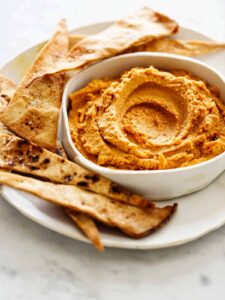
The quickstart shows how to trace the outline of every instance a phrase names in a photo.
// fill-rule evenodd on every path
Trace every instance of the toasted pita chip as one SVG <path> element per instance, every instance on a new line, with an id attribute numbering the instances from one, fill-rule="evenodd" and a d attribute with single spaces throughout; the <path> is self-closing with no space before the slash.
<path id="1" fill-rule="evenodd" d="M 146 44 L 137 47 L 133 47 L 129 52 L 145 51 L 150 52 L 163 52 L 187 56 L 198 56 L 211 53 L 222 49 L 225 49 L 225 43 L 221 43 L 192 40 L 174 40 L 167 38 L 160 38 L 162 39 L 157 39 Z"/>
<path id="2" fill-rule="evenodd" d="M 2 122 L 12 131 L 18 135 L 42 147 L 45 147 L 49 149 L 54 149 L 56 145 L 58 124 L 59 112 L 61 104 L 61 98 L 65 80 L 62 75 L 45 76 L 34 82 L 27 88 L 27 83 L 33 75 L 43 68 L 48 67 L 55 63 L 58 59 L 64 57 L 68 50 L 68 36 L 65 21 L 61 21 L 57 31 L 49 42 L 44 47 L 38 56 L 36 60 L 19 85 L 14 95 L 2 117 Z"/>
<path id="3" fill-rule="evenodd" d="M 198 56 L 207 54 L 221 50 L 225 49 L 225 43 L 211 42 L 195 40 L 176 40 L 165 37 L 156 39 L 146 44 L 130 48 L 125 51 L 125 53 L 136 52 L 140 51 L 149 52 L 162 52 L 181 55 L 188 56 Z M 70 48 L 85 38 L 85 35 L 70 35 L 69 38 L 70 44 Z"/>
<path id="4" fill-rule="evenodd" d="M 78 186 L 84 189 L 87 189 L 130 204 L 143 207 L 148 206 L 154 206 L 154 203 L 128 191 L 124 188 L 113 182 L 81 167 L 76 164 L 40 147 L 34 145 L 25 140 L 23 140 L 6 132 L 0 128 L 0 167 L 7 170 L 14 171 L 39 177 L 53 182 L 69 184 Z"/>
<path id="5" fill-rule="evenodd" d="M 74 46 L 68 54 L 66 58 L 57 62 L 51 70 L 48 68 L 40 69 L 38 73 L 33 74 L 30 82 L 47 74 L 53 74 L 64 71 L 81 69 L 86 65 L 123 52 L 132 46 L 136 46 L 148 43 L 154 39 L 170 35 L 174 33 L 178 30 L 178 24 L 173 20 L 166 16 L 152 10 L 147 7 L 145 7 L 131 15 L 124 18 L 116 22 L 112 25 L 98 34 L 86 37 Z"/>
<path id="6" fill-rule="evenodd" d="M 134 238 L 141 238 L 155 231 L 160 227 L 174 214 L 177 205 L 168 206 L 161 208 L 140 208 L 115 201 L 104 196 L 82 190 L 74 186 L 68 185 L 56 184 L 47 182 L 43 182 L 36 179 L 24 177 L 19 175 L 6 172 L 0 172 L 0 184 L 4 184 L 24 191 L 29 192 L 46 200 L 61 206 L 72 209 L 79 212 L 84 213 L 109 226 L 116 227 L 118 228 L 128 235 Z"/>
<path id="7" fill-rule="evenodd" d="M 80 213 L 70 209 L 65 209 L 66 213 L 78 227 L 87 237 L 93 244 L 98 251 L 103 251 L 104 249 L 104 247 L 102 243 L 99 231 L 95 223 L 92 218 L 91 219 L 88 215 L 81 213 Z"/>
<path id="8" fill-rule="evenodd" d="M 2 122 L 12 131 L 18 135 L 42 147 L 45 147 L 49 149 L 54 149 L 56 145 L 59 112 L 61 103 L 61 98 L 64 85 L 64 78 L 60 75 L 49 77 L 44 77 L 39 80 L 34 82 L 29 88 L 29 90 L 25 90 L 19 89 L 8 106 L 5 112 L 2 116 Z"/>

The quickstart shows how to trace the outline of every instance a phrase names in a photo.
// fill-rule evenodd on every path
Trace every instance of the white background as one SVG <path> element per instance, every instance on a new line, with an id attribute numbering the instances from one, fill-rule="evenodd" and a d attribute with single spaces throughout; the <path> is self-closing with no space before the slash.
<path id="1" fill-rule="evenodd" d="M 15 300 L 19 299 L 40 300 L 52 299 L 56 300 L 85 299 L 115 300 L 126 299 L 132 300 L 137 299 L 178 300 L 188 299 L 221 300 L 225 297 L 225 227 L 199 240 L 180 247 L 162 250 L 145 252 L 108 249 L 102 254 L 97 253 L 94 249 L 87 245 L 69 239 L 52 232 L 38 225 L 27 219 L 0 198 L 0 300 Z M 90 23 L 104 21 L 119 18 L 139 8 L 143 5 L 148 5 L 174 18 L 182 25 L 202 32 L 220 41 L 225 41 L 225 0 L 219 0 L 187 0 L 157 0 L 153 1 L 131 0 L 4 0 L 0 0 L 1 7 L 0 14 L 0 66 L 23 50 L 49 37 L 60 17 L 67 17 L 70 29 Z"/>

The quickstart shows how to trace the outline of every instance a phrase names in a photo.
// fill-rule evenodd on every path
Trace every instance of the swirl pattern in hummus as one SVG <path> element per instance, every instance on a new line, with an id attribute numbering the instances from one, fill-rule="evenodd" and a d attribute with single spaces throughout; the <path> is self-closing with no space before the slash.
<path id="1" fill-rule="evenodd" d="M 72 138 L 77 148 L 84 156 L 100 165 L 119 169 L 150 170 L 175 168 L 192 165 L 209 159 L 225 151 L 225 106 L 219 98 L 217 90 L 195 76 L 184 71 L 160 71 L 153 67 L 147 68 L 134 68 L 116 79 L 102 79 L 94 80 L 82 89 L 71 94 L 71 109 L 69 113 L 69 119 Z"/>

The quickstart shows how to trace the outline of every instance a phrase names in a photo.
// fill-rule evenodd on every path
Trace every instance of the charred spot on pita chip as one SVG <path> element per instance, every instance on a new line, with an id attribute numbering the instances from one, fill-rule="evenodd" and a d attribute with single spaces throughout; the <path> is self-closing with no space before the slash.
<path id="1" fill-rule="evenodd" d="M 71 182 L 73 180 L 73 176 L 69 175 L 68 175 L 64 177 L 64 182 L 67 183 Z"/>
<path id="2" fill-rule="evenodd" d="M 122 192 L 123 191 L 122 187 L 115 183 L 112 183 L 111 186 L 111 191 L 114 193 L 118 194 Z"/>
<path id="3" fill-rule="evenodd" d="M 77 183 L 77 186 L 82 187 L 88 187 L 88 183 L 84 181 L 81 181 Z"/>
<path id="4" fill-rule="evenodd" d="M 85 175 L 84 178 L 93 182 L 98 182 L 100 180 L 99 175 L 95 174 L 91 175 L 93 174 L 89 175 Z"/>
<path id="5" fill-rule="evenodd" d="M 33 155 L 32 154 L 31 159 L 33 162 L 38 162 L 39 160 L 39 155 Z"/>

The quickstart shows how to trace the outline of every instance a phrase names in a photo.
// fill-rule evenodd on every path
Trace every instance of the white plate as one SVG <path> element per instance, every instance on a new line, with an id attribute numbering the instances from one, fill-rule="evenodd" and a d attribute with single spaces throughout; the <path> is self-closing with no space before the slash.
<path id="1" fill-rule="evenodd" d="M 113 247 L 131 249 L 152 249 L 168 247 L 182 244 L 198 238 L 222 226 L 225 222 L 225 172 L 219 178 L 202 191 L 175 200 L 179 203 L 178 211 L 166 226 L 154 234 L 140 240 L 134 240 L 122 235 L 119 231 L 103 227 L 101 229 L 103 242 L 106 246 Z M 2 195 L 8 202 L 29 218 L 46 227 L 62 234 L 81 241 L 89 242 L 74 226 L 63 213 L 61 209 L 56 206 L 31 195 L 3 185 L 2 190 Z M 1 72 L 18 82 L 37 54 L 42 43 L 29 49 L 7 63 L 0 71 Z M 224 51 L 202 57 L 201 60 L 214 67 L 225 75 L 224 65 L 225 57 L 225 51 Z M 86 34 L 91 34 L 96 33 L 108 26 L 110 22 L 91 25 L 74 30 L 73 33 Z M 176 37 L 184 39 L 193 39 L 210 40 L 210 38 L 188 29 L 182 28 Z M 158 204 L 163 205 L 175 202 L 171 200 Z"/>

